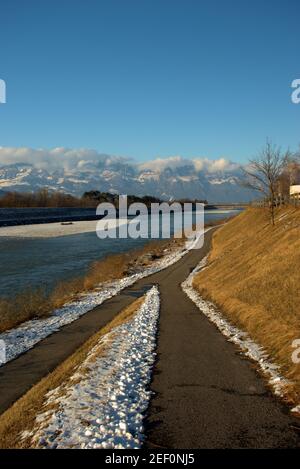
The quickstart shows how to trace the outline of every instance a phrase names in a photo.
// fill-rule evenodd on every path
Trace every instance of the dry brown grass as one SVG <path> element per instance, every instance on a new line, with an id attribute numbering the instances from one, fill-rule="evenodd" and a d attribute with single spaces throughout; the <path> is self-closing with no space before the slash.
<path id="1" fill-rule="evenodd" d="M 42 288 L 23 292 L 19 294 L 14 298 L 10 299 L 0 297 L 0 333 L 17 326 L 25 321 L 35 318 L 47 317 L 57 308 L 61 307 L 67 303 L 76 299 L 80 293 L 91 291 L 104 282 L 111 281 L 122 278 L 126 275 L 131 273 L 131 269 L 148 266 L 152 262 L 151 258 L 147 259 L 146 255 L 150 253 L 157 258 L 163 256 L 165 250 L 175 249 L 183 245 L 185 239 L 177 238 L 172 238 L 174 239 L 150 241 L 140 248 L 123 253 L 111 255 L 93 263 L 85 276 L 75 278 L 65 281 L 59 282 L 51 292 L 47 293 Z M 223 224 L 226 220 L 210 221 L 206 226 L 212 226 Z"/>
<path id="2" fill-rule="evenodd" d="M 134 267 L 147 266 L 153 261 L 144 256 L 149 253 L 158 258 L 164 254 L 164 250 L 179 247 L 183 242 L 182 238 L 171 240 L 165 240 L 151 241 L 141 248 L 120 254 L 109 255 L 101 260 L 93 263 L 85 276 L 74 278 L 70 280 L 58 283 L 54 289 L 48 294 L 42 289 L 38 289 L 21 293 L 12 299 L 0 298 L 0 332 L 4 331 L 17 326 L 23 322 L 34 318 L 47 317 L 57 308 L 61 307 L 68 302 L 75 300 L 80 293 L 91 291 L 104 282 L 119 279 L 130 273 L 130 269 Z"/>
<path id="3" fill-rule="evenodd" d="M 250 336 L 264 347 L 272 358 L 281 366 L 282 373 L 294 381 L 291 397 L 295 399 L 300 397 L 300 365 L 292 363 L 291 356 L 293 351 L 292 341 L 300 337 L 300 209 L 290 208 L 283 209 L 277 213 L 275 227 L 270 225 L 267 213 L 262 209 L 249 209 L 223 226 L 214 234 L 212 251 L 209 260 L 209 267 L 195 277 L 194 284 L 203 297 L 211 300 L 220 307 L 226 316 L 237 326 L 249 332 Z"/>
<path id="4" fill-rule="evenodd" d="M 63 384 L 67 384 L 68 380 L 75 372 L 85 359 L 92 348 L 99 343 L 100 339 L 114 328 L 130 319 L 135 313 L 143 302 L 146 297 L 142 297 L 136 300 L 119 314 L 108 324 L 93 336 L 72 355 L 61 364 L 51 373 L 32 388 L 10 408 L 0 416 L 0 448 L 28 448 L 32 445 L 30 439 L 21 440 L 20 435 L 25 430 L 30 431 L 34 427 L 36 415 L 42 411 L 46 411 L 45 402 L 45 397 L 48 392 Z"/>
<path id="5" fill-rule="evenodd" d="M 0 298 L 0 332 L 4 331 L 36 316 L 36 318 L 45 316 L 50 305 L 49 298 L 42 289 L 35 289 L 37 290 L 22 293 L 16 296 L 14 299 Z"/>

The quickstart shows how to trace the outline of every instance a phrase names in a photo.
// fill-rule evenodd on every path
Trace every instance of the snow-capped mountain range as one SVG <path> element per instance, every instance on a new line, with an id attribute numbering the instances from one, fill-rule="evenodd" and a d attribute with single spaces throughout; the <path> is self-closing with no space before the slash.
<path id="1" fill-rule="evenodd" d="M 168 200 L 175 198 L 206 199 L 211 203 L 222 202 L 242 202 L 247 201 L 254 197 L 253 193 L 241 186 L 240 181 L 242 174 L 241 166 L 222 158 L 218 160 L 209 160 L 205 158 L 187 159 L 178 156 L 154 160 L 144 163 L 138 163 L 125 158 L 100 154 L 92 150 L 76 150 L 58 149 L 48 150 L 16 149 L 0 148 L 0 191 L 34 191 L 44 188 L 57 191 L 61 191 L 79 196 L 86 191 L 95 190 L 126 194 L 143 195 L 152 195 Z"/>

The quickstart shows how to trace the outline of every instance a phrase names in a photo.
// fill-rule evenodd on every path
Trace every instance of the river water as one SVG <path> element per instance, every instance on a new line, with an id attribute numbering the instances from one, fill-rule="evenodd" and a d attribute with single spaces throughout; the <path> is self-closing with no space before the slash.
<path id="1" fill-rule="evenodd" d="M 100 240 L 94 232 L 90 232 L 58 237 L 31 238 L 9 237 L 0 237 L 0 263 L 1 267 L 0 280 L 0 296 L 14 296 L 19 292 L 38 287 L 53 288 L 57 282 L 81 275 L 85 273 L 93 261 L 98 260 L 109 254 L 124 252 L 144 245 L 149 240 L 143 239 L 110 239 Z M 239 211 L 227 210 L 213 210 L 205 212 L 205 221 L 221 219 L 235 215 Z"/>

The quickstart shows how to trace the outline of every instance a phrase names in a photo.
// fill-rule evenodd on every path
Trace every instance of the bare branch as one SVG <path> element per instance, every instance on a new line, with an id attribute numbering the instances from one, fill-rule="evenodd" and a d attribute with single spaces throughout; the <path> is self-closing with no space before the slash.
<path id="1" fill-rule="evenodd" d="M 267 141 L 265 146 L 257 157 L 250 160 L 248 167 L 243 169 L 244 177 L 242 184 L 243 186 L 259 192 L 269 199 L 269 206 L 272 223 L 274 224 L 274 209 L 276 202 L 276 198 L 278 194 L 278 182 L 287 165 L 291 158 L 291 154 L 289 150 L 282 152 L 281 148 L 274 145 L 269 141 Z"/>

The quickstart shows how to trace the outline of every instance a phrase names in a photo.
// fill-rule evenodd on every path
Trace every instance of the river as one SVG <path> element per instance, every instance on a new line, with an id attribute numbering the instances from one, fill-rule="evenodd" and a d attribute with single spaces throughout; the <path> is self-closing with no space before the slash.
<path id="1" fill-rule="evenodd" d="M 124 252 L 144 245 L 148 240 L 144 239 L 110 239 L 100 240 L 94 231 L 65 236 L 33 238 L 27 237 L 6 237 L 0 236 L 0 262 L 1 266 L 0 287 L 0 296 L 14 296 L 19 292 L 38 287 L 53 288 L 57 282 L 81 275 L 85 273 L 93 261 L 98 260 L 109 254 Z M 215 220 L 232 216 L 239 212 L 231 210 L 207 210 L 205 214 L 205 221 Z"/>

